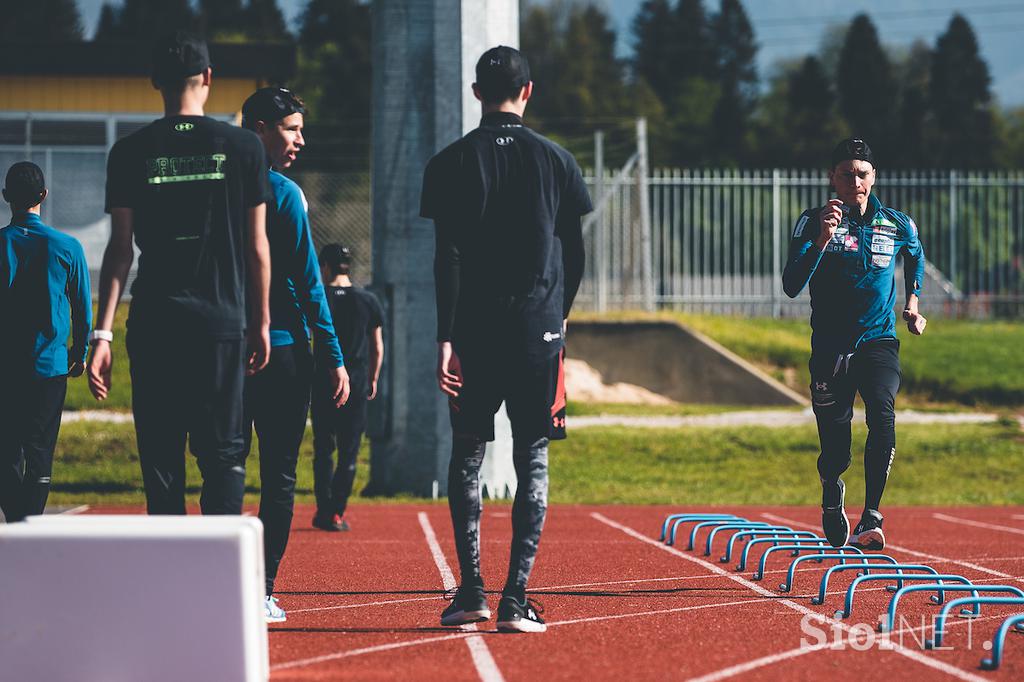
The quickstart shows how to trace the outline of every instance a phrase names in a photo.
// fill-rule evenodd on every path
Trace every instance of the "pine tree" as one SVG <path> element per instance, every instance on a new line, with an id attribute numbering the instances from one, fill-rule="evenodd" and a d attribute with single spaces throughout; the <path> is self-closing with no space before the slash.
<path id="1" fill-rule="evenodd" d="M 940 138 L 940 159 L 943 163 L 970 168 L 977 168 L 991 164 L 993 158 L 994 128 L 989 87 L 991 80 L 986 63 L 980 56 L 974 31 L 962 15 L 954 13 L 945 33 L 938 38 L 932 62 L 929 96 Z"/>
<path id="2" fill-rule="evenodd" d="M 290 40 L 291 36 L 287 29 L 283 15 L 275 0 L 249 0 L 249 4 L 245 9 L 243 15 L 243 21 L 246 27 L 246 33 L 249 38 L 259 41 L 281 42 Z"/>
<path id="3" fill-rule="evenodd" d="M 226 36 L 239 35 L 243 29 L 243 9 L 242 0 L 198 0 L 198 30 L 209 40 L 214 41 Z"/>
<path id="4" fill-rule="evenodd" d="M 7 43 L 31 42 L 36 43 L 74 42 L 82 40 L 83 34 L 81 19 L 75 0 L 33 0 L 28 2 L 20 2 L 4 3 L 4 13 L 0 25 L 0 41 Z"/>
<path id="5" fill-rule="evenodd" d="M 634 36 L 634 56 L 633 65 L 636 76 L 644 80 L 657 95 L 665 102 L 669 99 L 676 76 L 673 72 L 675 51 L 674 44 L 677 39 L 674 29 L 676 17 L 668 0 L 644 0 L 631 25 Z"/>
<path id="6" fill-rule="evenodd" d="M 755 61 L 757 47 L 754 38 L 754 32 L 740 0 L 723 0 L 720 12 L 713 20 L 712 28 L 716 53 L 716 64 L 721 90 L 713 119 L 715 147 L 724 163 L 741 163 L 749 160 L 747 135 L 750 116 L 756 103 L 757 89 L 757 77 Z"/>
<path id="7" fill-rule="evenodd" d="M 929 167 L 935 160 L 933 146 L 928 144 L 932 126 L 928 97 L 932 54 L 928 46 L 921 41 L 916 41 L 912 46 L 910 51 L 901 67 L 900 81 L 902 89 L 898 111 L 897 136 L 893 146 L 892 155 L 893 165 L 905 168 Z"/>
<path id="8" fill-rule="evenodd" d="M 149 41 L 168 32 L 181 29 L 194 30 L 198 28 L 197 19 L 188 0 L 124 0 L 123 6 L 116 8 L 110 5 L 105 5 L 101 15 L 101 20 L 94 40 L 99 41 L 120 40 Z"/>
<path id="9" fill-rule="evenodd" d="M 862 137 L 877 150 L 876 157 L 887 159 L 887 152 L 893 139 L 893 118 L 891 105 L 884 103 L 892 98 L 895 92 L 895 86 L 891 64 L 880 42 L 874 25 L 867 15 L 861 14 L 854 18 L 841 49 L 837 71 L 837 93 L 841 112 L 850 126 L 853 134 Z"/>
<path id="10" fill-rule="evenodd" d="M 837 116 L 832 87 L 823 65 L 816 57 L 809 56 L 804 59 L 799 68 L 787 77 L 787 111 L 784 140 L 788 150 L 784 164 L 800 167 L 824 167 L 827 163 L 827 153 L 840 134 L 841 126 Z"/>

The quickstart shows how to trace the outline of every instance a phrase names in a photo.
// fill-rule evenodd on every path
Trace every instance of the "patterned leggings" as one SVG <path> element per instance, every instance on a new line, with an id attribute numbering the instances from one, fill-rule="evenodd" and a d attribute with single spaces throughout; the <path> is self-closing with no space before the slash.
<path id="1" fill-rule="evenodd" d="M 533 566 L 546 515 L 548 495 L 548 438 L 542 438 L 526 446 L 515 442 L 513 449 L 513 458 L 518 484 L 512 511 L 513 537 L 508 575 L 502 596 L 513 596 L 521 602 L 525 601 L 526 586 Z M 474 437 L 456 434 L 449 469 L 448 497 L 463 585 L 482 584 L 480 569 L 480 547 L 479 532 L 482 509 L 480 471 L 484 456 L 486 443 Z"/>

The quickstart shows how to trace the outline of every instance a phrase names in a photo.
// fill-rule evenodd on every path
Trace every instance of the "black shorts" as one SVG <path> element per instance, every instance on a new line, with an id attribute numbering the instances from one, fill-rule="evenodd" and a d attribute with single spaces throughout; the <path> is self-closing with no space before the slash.
<path id="1" fill-rule="evenodd" d="M 451 422 L 454 433 L 474 436 L 485 441 L 494 441 L 494 416 L 504 401 L 511 424 L 513 440 L 518 443 L 532 443 L 542 438 L 557 440 L 566 438 L 564 366 L 564 349 L 548 359 L 518 362 L 500 353 L 483 355 L 459 354 L 463 376 L 463 385 L 457 397 L 449 400 Z"/>

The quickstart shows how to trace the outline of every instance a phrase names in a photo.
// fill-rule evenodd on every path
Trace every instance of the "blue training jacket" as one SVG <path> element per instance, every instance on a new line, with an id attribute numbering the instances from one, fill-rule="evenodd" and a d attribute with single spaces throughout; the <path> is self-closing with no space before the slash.
<path id="1" fill-rule="evenodd" d="M 323 346 L 327 357 L 337 366 L 343 366 L 344 361 L 325 294 L 311 233 L 306 201 L 299 185 L 274 169 L 269 170 L 269 180 L 275 199 L 268 206 L 268 233 L 271 255 L 270 317 L 270 340 L 273 347 L 309 342 L 309 325 L 313 326 L 316 344 Z"/>
<path id="2" fill-rule="evenodd" d="M 0 229 L 0 318 L 5 322 L 0 343 L 5 361 L 12 362 L 11 367 L 20 368 L 30 361 L 35 374 L 42 379 L 68 374 L 71 362 L 85 362 L 92 319 L 92 305 L 88 267 L 82 246 L 77 240 L 43 223 L 38 215 L 28 212 L 15 212 L 11 224 Z M 70 352 L 67 345 L 70 334 L 73 340 Z"/>
<path id="3" fill-rule="evenodd" d="M 870 195 L 864 217 L 845 213 L 841 224 L 822 252 L 813 244 L 820 231 L 820 207 L 803 211 L 794 229 L 787 263 L 782 277 L 784 292 L 793 299 L 809 284 L 811 302 L 812 352 L 852 354 L 861 343 L 875 339 L 896 337 L 894 308 L 896 304 L 895 268 L 897 254 L 904 258 L 905 293 L 920 296 L 925 267 L 925 259 L 916 224 L 905 213 L 883 206 L 874 195 Z"/>

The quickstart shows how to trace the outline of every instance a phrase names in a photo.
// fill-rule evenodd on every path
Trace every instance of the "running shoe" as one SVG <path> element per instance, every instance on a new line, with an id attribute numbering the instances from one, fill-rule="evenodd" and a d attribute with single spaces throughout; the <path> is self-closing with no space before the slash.
<path id="1" fill-rule="evenodd" d="M 287 618 L 286 613 L 278 604 L 277 598 L 270 596 L 266 596 L 263 603 L 264 607 L 265 619 L 266 623 L 276 623 L 285 622 Z"/>
<path id="2" fill-rule="evenodd" d="M 545 632 L 547 628 L 546 624 L 539 614 L 543 613 L 543 607 L 536 601 L 529 599 L 523 604 L 513 597 L 503 596 L 499 602 L 497 626 L 498 631 L 503 632 L 538 633 Z"/>
<path id="3" fill-rule="evenodd" d="M 845 485 L 841 478 L 834 482 L 822 481 L 822 526 L 825 537 L 833 547 L 841 547 L 847 544 L 849 537 L 850 525 L 844 509 Z"/>
<path id="4" fill-rule="evenodd" d="M 862 550 L 879 551 L 885 548 L 885 537 L 882 527 L 884 518 L 877 510 L 865 510 L 850 539 L 850 544 L 862 549 Z"/>
<path id="5" fill-rule="evenodd" d="M 491 615 L 482 585 L 464 585 L 446 593 L 445 597 L 451 599 L 451 604 L 442 612 L 440 621 L 442 626 L 456 626 L 489 620 Z"/>
<path id="6" fill-rule="evenodd" d="M 329 515 L 324 515 L 317 513 L 313 518 L 312 523 L 312 527 L 322 530 L 330 532 L 350 531 L 351 529 L 346 519 L 337 514 Z"/>

